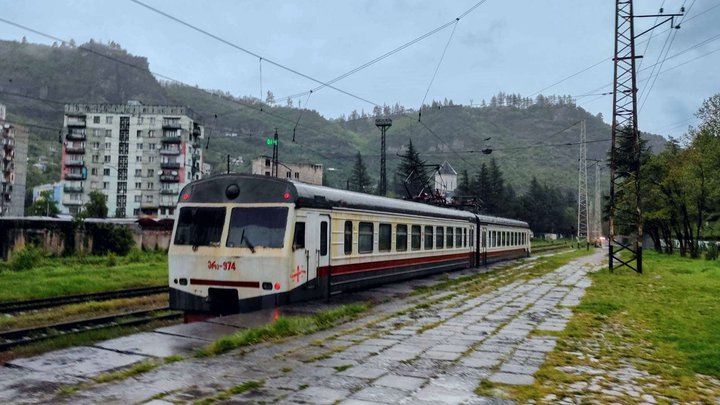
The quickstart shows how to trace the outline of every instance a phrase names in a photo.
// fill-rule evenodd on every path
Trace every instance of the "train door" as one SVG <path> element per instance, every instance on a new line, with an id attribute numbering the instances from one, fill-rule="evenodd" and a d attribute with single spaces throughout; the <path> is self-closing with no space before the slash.
<path id="1" fill-rule="evenodd" d="M 330 224 L 330 220 L 329 216 L 316 213 L 308 213 L 306 221 L 306 252 L 307 274 L 307 280 L 309 281 L 306 285 L 307 288 L 315 288 L 317 284 L 318 268 L 327 268 L 329 264 Z"/>
<path id="2" fill-rule="evenodd" d="M 487 227 L 484 226 L 480 228 L 480 249 L 482 261 L 482 264 L 485 265 L 487 264 L 488 242 L 488 231 Z"/>

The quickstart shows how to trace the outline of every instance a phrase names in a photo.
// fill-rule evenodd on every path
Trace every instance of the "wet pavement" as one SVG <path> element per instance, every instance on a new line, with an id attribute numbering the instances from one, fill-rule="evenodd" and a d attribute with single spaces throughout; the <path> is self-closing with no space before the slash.
<path id="1" fill-rule="evenodd" d="M 502 400 L 479 397 L 473 392 L 483 380 L 507 384 L 531 384 L 535 373 L 555 346 L 555 338 L 542 332 L 563 330 L 573 312 L 568 307 L 577 305 L 590 281 L 586 275 L 600 266 L 605 255 L 599 251 L 536 278 L 510 280 L 504 271 L 490 271 L 485 280 L 503 286 L 489 291 L 479 290 L 469 281 L 462 281 L 443 290 L 423 295 L 409 295 L 416 287 L 432 285 L 443 277 L 409 281 L 338 297 L 330 305 L 367 299 L 377 302 L 368 316 L 319 333 L 293 338 L 281 343 L 255 345 L 210 358 L 188 358 L 123 380 L 101 384 L 89 384 L 71 395 L 56 394 L 60 386 L 87 381 L 91 376 L 144 359 L 191 353 L 219 335 L 234 331 L 237 326 L 266 322 L 269 312 L 224 317 L 201 323 L 162 328 L 155 332 L 114 339 L 89 348 L 75 348 L 12 362 L 11 367 L 0 368 L 0 402 L 57 403 L 161 403 L 190 402 L 216 396 L 230 403 L 256 403 L 357 404 L 390 403 L 424 404 L 439 403 L 502 403 Z M 317 302 L 287 308 L 287 312 L 308 313 L 327 308 L 326 304 Z M 257 382 L 260 387 L 244 392 L 238 386 L 249 381 Z M 449 278 L 458 278 L 478 270 L 450 273 Z M 533 261 L 527 260 L 519 266 L 532 267 Z"/>

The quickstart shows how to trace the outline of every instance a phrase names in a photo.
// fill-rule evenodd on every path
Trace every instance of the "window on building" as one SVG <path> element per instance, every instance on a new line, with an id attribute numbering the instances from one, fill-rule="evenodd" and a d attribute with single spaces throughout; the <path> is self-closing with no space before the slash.
<path id="1" fill-rule="evenodd" d="M 103 182 L 103 189 L 107 190 L 108 188 L 109 190 L 109 182 Z"/>
<path id="2" fill-rule="evenodd" d="M 142 169 L 135 169 L 135 177 L 142 177 Z"/>
<path id="3" fill-rule="evenodd" d="M 141 197 L 140 195 L 136 195 L 134 198 L 134 201 L 137 202 L 141 202 Z"/>
<path id="4" fill-rule="evenodd" d="M 105 155 L 104 158 L 104 162 L 107 163 L 111 162 L 111 156 L 109 155 Z"/>
<path id="5" fill-rule="evenodd" d="M 352 253 L 353 233 L 353 226 L 352 221 L 345 221 L 344 226 L 344 254 L 348 255 Z"/>
<path id="6" fill-rule="evenodd" d="M 99 156 L 97 155 L 92 155 L 91 160 L 94 163 L 98 163 L 99 161 Z"/>
<path id="7" fill-rule="evenodd" d="M 148 182 L 147 185 L 147 189 L 153 189 L 154 187 L 154 183 L 152 182 Z"/>
<path id="8" fill-rule="evenodd" d="M 92 131 L 92 135 L 95 137 L 99 137 L 101 133 L 101 129 L 97 128 L 94 128 Z"/>
<path id="9" fill-rule="evenodd" d="M 93 149 L 99 149 L 100 145 L 100 143 L 98 142 L 93 142 L 92 145 Z"/>
<path id="10" fill-rule="evenodd" d="M 138 150 L 142 150 L 143 148 L 143 144 L 141 143 L 137 143 L 136 148 Z"/>
<path id="11" fill-rule="evenodd" d="M 360 222 L 359 225 L 358 250 L 359 253 L 372 253 L 373 251 L 374 224 L 370 222 Z"/>
<path id="12" fill-rule="evenodd" d="M 433 227 L 431 226 L 425 226 L 424 230 L 425 232 L 424 245 L 424 249 L 427 250 L 432 250 L 433 248 Z"/>
<path id="13" fill-rule="evenodd" d="M 386 252 L 391 250 L 391 240 L 392 228 L 391 224 L 382 224 L 382 222 L 379 226 L 379 251 Z"/>
<path id="14" fill-rule="evenodd" d="M 137 163 L 141 163 L 142 161 L 142 156 L 136 156 L 136 161 Z"/>
<path id="15" fill-rule="evenodd" d="M 148 177 L 153 177 L 154 175 L 154 169 L 148 169 L 147 173 Z"/>
<path id="16" fill-rule="evenodd" d="M 413 250 L 417 250 L 421 249 L 421 227 L 418 225 L 413 225 L 411 229 L 411 249 Z"/>
<path id="17" fill-rule="evenodd" d="M 112 145 L 111 142 L 105 142 L 104 147 L 106 149 L 111 149 Z"/>
<path id="18" fill-rule="evenodd" d="M 294 173 L 294 175 L 295 179 L 299 179 L 299 177 L 300 177 L 298 172 Z"/>
<path id="19" fill-rule="evenodd" d="M 103 171 L 103 175 L 105 176 L 109 176 L 110 174 L 110 169 L 108 168 L 104 168 Z"/>
<path id="20" fill-rule="evenodd" d="M 113 122 L 113 116 L 106 116 L 106 124 L 112 124 Z"/>
<path id="21" fill-rule="evenodd" d="M 91 175 L 97 175 L 98 173 L 98 172 L 97 168 L 92 168 L 91 171 Z"/>
<path id="22" fill-rule="evenodd" d="M 138 116 L 137 119 L 137 124 L 141 125 L 142 123 L 143 125 L 143 118 L 142 116 Z"/>
<path id="23" fill-rule="evenodd" d="M 291 178 L 291 172 L 287 172 L 286 175 L 287 178 Z"/>
<path id="24" fill-rule="evenodd" d="M 143 136 L 143 130 L 137 130 L 136 137 L 138 138 L 142 138 Z"/>
<path id="25" fill-rule="evenodd" d="M 270 159 L 265 159 L 265 165 L 266 167 L 270 167 Z"/>
<path id="26" fill-rule="evenodd" d="M 105 137 L 112 137 L 112 130 L 110 129 L 106 129 L 105 132 Z"/>
<path id="27" fill-rule="evenodd" d="M 149 130 L 148 133 L 148 137 L 153 138 L 155 137 L 155 130 Z"/>
<path id="28" fill-rule="evenodd" d="M 140 189 L 142 188 L 142 183 L 140 182 L 136 182 L 135 184 L 135 188 L 139 190 Z"/>
<path id="29" fill-rule="evenodd" d="M 407 225 L 400 225 L 400 224 L 396 226 L 396 251 L 407 251 Z"/>
<path id="30" fill-rule="evenodd" d="M 151 150 L 155 150 L 156 148 L 156 144 L 154 143 L 150 143 L 149 145 L 149 149 Z"/>
<path id="31" fill-rule="evenodd" d="M 98 124 L 100 123 L 100 116 L 94 116 L 93 119 L 93 123 Z"/>
<path id="32" fill-rule="evenodd" d="M 148 156 L 148 162 L 155 162 L 155 156 Z"/>
<path id="33" fill-rule="evenodd" d="M 270 176 L 270 172 L 269 171 L 265 171 L 265 176 Z"/>
<path id="34" fill-rule="evenodd" d="M 151 125 L 155 125 L 156 118 L 154 117 L 150 117 L 149 120 L 149 124 Z"/>
<path id="35" fill-rule="evenodd" d="M 153 200 L 153 195 L 151 194 L 146 194 L 145 197 L 145 201 L 148 202 L 152 202 Z"/>

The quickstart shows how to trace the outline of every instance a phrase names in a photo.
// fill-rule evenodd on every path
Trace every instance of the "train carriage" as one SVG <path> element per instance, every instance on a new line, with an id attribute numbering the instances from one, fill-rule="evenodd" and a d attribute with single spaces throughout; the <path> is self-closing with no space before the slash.
<path id="1" fill-rule="evenodd" d="M 527 223 L 521 221 L 477 215 L 467 212 L 318 186 L 265 176 L 225 174 L 193 182 L 182 189 L 169 254 L 170 307 L 188 312 L 233 313 L 283 305 L 289 302 L 325 297 L 340 292 L 438 272 L 474 266 L 491 261 L 528 255 L 530 251 Z"/>

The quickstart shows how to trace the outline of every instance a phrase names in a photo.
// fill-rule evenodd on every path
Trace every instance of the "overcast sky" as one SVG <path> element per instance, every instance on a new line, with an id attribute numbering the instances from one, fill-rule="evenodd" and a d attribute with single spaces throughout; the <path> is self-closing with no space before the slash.
<path id="1" fill-rule="evenodd" d="M 317 83 L 272 65 L 268 59 L 318 80 L 328 81 L 457 18 L 477 4 L 478 0 L 437 1 L 375 0 L 292 0 L 237 1 L 139 0 L 264 58 L 261 78 L 259 58 L 222 43 L 129 0 L 0 0 L 1 17 L 45 33 L 81 44 L 92 38 L 104 42 L 115 41 L 132 54 L 147 56 L 152 71 L 201 88 L 225 90 L 237 96 L 250 95 L 260 98 L 260 92 L 272 91 L 277 99 L 313 89 Z M 534 97 L 537 93 L 576 95 L 578 104 L 593 114 L 602 113 L 608 123 L 612 114 L 612 96 L 582 96 L 612 91 L 615 2 L 604 0 L 487 0 L 454 24 L 377 63 L 334 84 L 356 98 L 328 87 L 294 100 L 332 119 L 355 109 L 371 112 L 374 103 L 398 104 L 417 109 L 428 90 L 427 101 L 447 98 L 461 104 L 479 103 L 500 91 Z M 693 116 L 703 100 L 720 91 L 720 0 L 643 0 L 635 2 L 635 14 L 657 13 L 662 4 L 666 13 L 678 12 L 684 4 L 687 12 L 680 30 L 669 30 L 667 24 L 641 37 L 636 47 L 644 57 L 639 75 L 640 101 L 639 125 L 641 130 L 680 137 L 694 121 Z M 27 37 L 30 42 L 51 44 L 52 40 L 0 22 L 0 38 L 11 41 Z M 652 88 L 651 67 L 666 56 L 673 57 L 665 60 Z M 653 25 L 656 19 L 647 17 L 636 24 L 636 34 Z M 428 87 L 447 43 L 447 50 L 433 83 Z M 552 85 L 595 64 L 592 68 L 556 85 Z M 691 51 L 673 56 L 696 45 Z"/>

